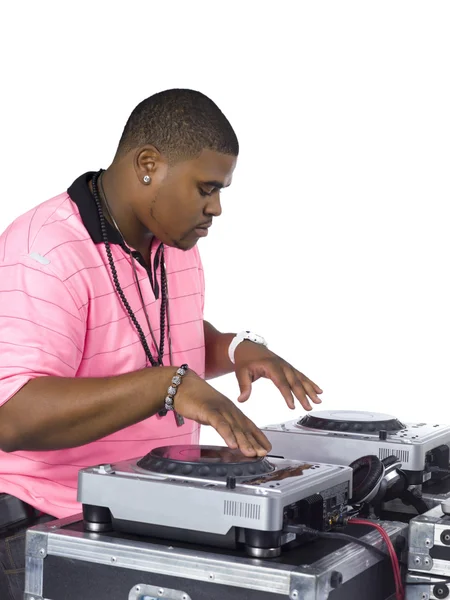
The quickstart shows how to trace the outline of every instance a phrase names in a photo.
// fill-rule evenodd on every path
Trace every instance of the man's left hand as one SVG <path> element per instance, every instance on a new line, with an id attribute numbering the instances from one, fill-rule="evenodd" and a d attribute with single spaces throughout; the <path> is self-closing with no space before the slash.
<path id="1" fill-rule="evenodd" d="M 295 409 L 294 395 L 306 411 L 312 409 L 309 399 L 317 405 L 322 401 L 318 396 L 322 391 L 315 383 L 284 360 L 262 345 L 256 344 L 250 341 L 243 341 L 237 347 L 235 353 L 235 371 L 241 393 L 237 401 L 244 402 L 250 397 L 252 383 L 262 377 L 270 379 L 279 389 L 290 409 Z"/>

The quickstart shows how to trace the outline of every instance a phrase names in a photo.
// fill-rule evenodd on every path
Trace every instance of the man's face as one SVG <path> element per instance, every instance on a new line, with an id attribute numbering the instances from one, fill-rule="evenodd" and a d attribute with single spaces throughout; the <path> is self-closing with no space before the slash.
<path id="1" fill-rule="evenodd" d="M 166 244 L 184 250 L 194 247 L 199 238 L 206 235 L 214 217 L 221 216 L 220 189 L 231 184 L 232 176 L 238 157 L 204 149 L 196 159 L 181 161 L 171 166 L 164 162 L 158 163 L 152 177 L 151 185 L 140 187 L 140 196 L 135 205 L 135 211 L 139 221 L 161 241 Z"/>

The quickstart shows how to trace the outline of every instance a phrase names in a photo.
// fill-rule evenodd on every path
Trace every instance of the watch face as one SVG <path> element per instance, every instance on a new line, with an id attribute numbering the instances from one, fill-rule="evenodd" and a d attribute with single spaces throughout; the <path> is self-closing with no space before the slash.
<path id="1" fill-rule="evenodd" d="M 263 337 L 257 334 L 251 332 L 247 332 L 247 334 L 246 339 L 247 339 L 254 342 L 255 343 L 259 344 L 266 345 L 266 343 Z"/>

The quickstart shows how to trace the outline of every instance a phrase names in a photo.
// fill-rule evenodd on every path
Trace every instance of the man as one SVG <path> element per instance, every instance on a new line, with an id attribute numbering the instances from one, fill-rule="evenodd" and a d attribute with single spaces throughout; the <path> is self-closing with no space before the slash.
<path id="1" fill-rule="evenodd" d="M 81 467 L 143 455 L 154 447 L 169 444 L 198 443 L 200 423 L 214 427 L 230 448 L 238 448 L 247 456 L 264 455 L 271 449 L 267 438 L 232 402 L 204 381 L 234 370 L 241 389 L 240 402 L 249 399 L 252 381 L 264 376 L 273 380 L 292 409 L 295 396 L 306 410 L 311 408 L 308 397 L 317 404 L 321 390 L 310 380 L 272 352 L 253 334 L 221 334 L 203 318 L 204 280 L 196 241 L 207 234 L 214 217 L 221 216 L 220 189 L 230 185 L 238 154 L 238 140 L 229 122 L 212 100 L 192 90 L 170 90 L 152 96 L 137 106 L 128 120 L 111 166 L 105 171 L 81 175 L 64 194 L 43 203 L 13 222 L 0 238 L 0 538 L 0 585 L 1 599 L 22 597 L 25 529 L 38 521 L 75 514 L 81 510 L 76 501 L 77 473 Z"/>

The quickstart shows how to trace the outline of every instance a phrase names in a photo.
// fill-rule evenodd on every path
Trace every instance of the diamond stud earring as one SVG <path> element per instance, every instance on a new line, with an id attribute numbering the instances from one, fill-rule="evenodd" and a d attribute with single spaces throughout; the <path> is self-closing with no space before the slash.
<path id="1" fill-rule="evenodd" d="M 151 181 L 151 180 L 150 176 L 146 175 L 143 177 L 143 181 L 145 184 L 149 184 Z"/>

